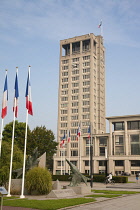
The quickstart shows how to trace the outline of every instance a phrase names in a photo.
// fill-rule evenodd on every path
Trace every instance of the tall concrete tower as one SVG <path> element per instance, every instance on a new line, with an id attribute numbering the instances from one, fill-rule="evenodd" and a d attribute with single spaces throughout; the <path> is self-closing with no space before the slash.
<path id="1" fill-rule="evenodd" d="M 105 49 L 103 45 L 103 36 L 95 36 L 93 33 L 85 35 L 79 36 L 63 40 L 60 41 L 60 60 L 59 81 L 58 104 L 58 118 L 57 137 L 57 141 L 59 142 L 57 154 L 54 158 L 54 174 L 58 174 L 68 172 L 68 168 L 65 163 L 64 157 L 69 158 L 74 164 L 78 166 L 78 161 L 84 161 L 84 159 L 88 154 L 86 147 L 86 139 L 88 135 L 88 127 L 91 126 L 91 130 L 92 134 L 101 134 L 106 131 L 105 114 Z M 65 145 L 63 149 L 60 146 L 61 141 L 64 136 L 68 136 L 70 130 L 70 141 L 69 143 L 65 137 Z M 77 142 L 77 130 L 79 126 L 81 130 L 81 135 L 79 140 Z M 81 172 L 84 173 L 84 170 L 81 164 Z"/>

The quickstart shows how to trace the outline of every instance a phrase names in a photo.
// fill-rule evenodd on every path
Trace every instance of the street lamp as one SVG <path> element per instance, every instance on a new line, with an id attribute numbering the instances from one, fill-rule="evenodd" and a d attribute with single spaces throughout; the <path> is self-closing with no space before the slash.
<path id="1" fill-rule="evenodd" d="M 107 168 L 107 163 L 108 165 L 107 160 L 107 155 L 108 157 L 107 150 L 107 145 L 105 148 L 105 170 L 106 178 L 108 174 L 107 173 L 108 169 Z"/>
<path id="2" fill-rule="evenodd" d="M 92 161 L 93 163 L 93 146 L 91 143 L 90 148 L 90 176 L 91 180 L 90 183 L 91 189 L 93 186 L 93 170 L 92 163 L 93 165 Z"/>

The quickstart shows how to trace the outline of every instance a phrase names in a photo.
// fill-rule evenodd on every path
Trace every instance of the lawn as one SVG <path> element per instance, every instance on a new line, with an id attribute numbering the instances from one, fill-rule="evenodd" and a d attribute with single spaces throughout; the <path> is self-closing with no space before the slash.
<path id="1" fill-rule="evenodd" d="M 4 199 L 3 205 L 6 206 L 23 207 L 27 208 L 31 208 L 47 210 L 54 210 L 70 206 L 72 206 L 87 203 L 93 202 L 96 200 L 93 198 L 80 198 L 64 199 L 48 200 L 33 200 L 21 199 L 17 198 L 19 199 Z"/>
<path id="2" fill-rule="evenodd" d="M 13 196 L 9 198 L 8 197 L 4 197 L 3 205 L 6 206 L 20 207 L 31 208 L 46 210 L 55 210 L 66 207 L 73 206 L 86 203 L 95 202 L 96 200 L 96 198 L 103 197 L 108 198 L 112 198 L 120 196 L 125 194 L 133 194 L 140 193 L 140 192 L 132 191 L 121 191 L 103 190 L 92 190 L 92 194 L 81 198 L 63 199 L 44 200 L 35 200 L 21 199 L 18 197 Z"/>

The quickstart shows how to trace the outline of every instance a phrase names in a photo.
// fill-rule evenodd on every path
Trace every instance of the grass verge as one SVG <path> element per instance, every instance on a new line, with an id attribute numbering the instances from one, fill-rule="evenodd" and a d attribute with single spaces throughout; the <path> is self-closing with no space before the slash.
<path id="1" fill-rule="evenodd" d="M 49 200 L 34 200 L 20 199 L 16 199 L 12 200 L 4 199 L 4 203 L 3 201 L 4 206 L 9 206 L 20 207 L 31 208 L 47 210 L 55 210 L 66 207 L 71 206 L 87 203 L 93 202 L 96 200 L 93 198 L 75 198 L 71 199 L 65 199 Z"/>
<path id="2" fill-rule="evenodd" d="M 97 194 L 99 195 L 95 194 L 91 194 L 93 195 L 88 195 L 84 197 L 90 197 L 97 198 L 101 197 L 108 198 L 112 198 L 122 196 L 119 194 Z"/>
<path id="3" fill-rule="evenodd" d="M 111 194 L 121 194 L 119 195 L 126 194 L 135 194 L 140 193 L 140 192 L 134 191 L 118 191 L 104 190 L 92 190 L 92 192 L 97 193 Z"/>

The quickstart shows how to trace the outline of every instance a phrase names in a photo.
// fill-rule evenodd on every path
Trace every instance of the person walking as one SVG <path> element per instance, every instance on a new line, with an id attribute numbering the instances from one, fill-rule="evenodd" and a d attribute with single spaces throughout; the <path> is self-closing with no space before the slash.
<path id="1" fill-rule="evenodd" d="M 136 173 L 136 183 L 139 183 L 139 173 Z"/>

